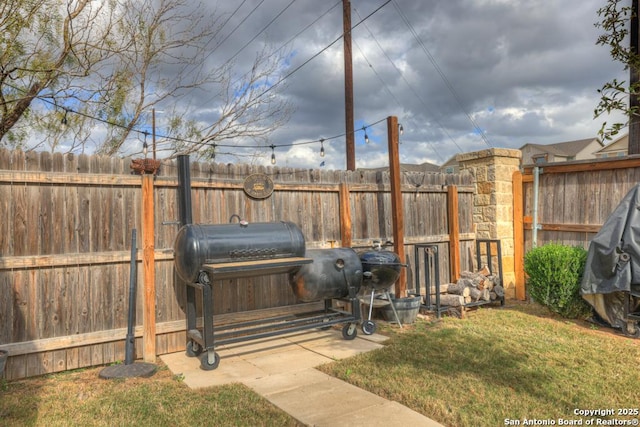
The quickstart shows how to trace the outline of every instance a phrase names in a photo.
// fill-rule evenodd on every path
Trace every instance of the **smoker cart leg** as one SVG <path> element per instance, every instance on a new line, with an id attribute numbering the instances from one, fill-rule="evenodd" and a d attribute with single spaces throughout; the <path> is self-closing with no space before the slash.
<path id="1" fill-rule="evenodd" d="M 201 337 L 200 333 L 197 329 L 197 325 L 196 320 L 197 316 L 196 309 L 196 293 L 195 284 L 188 284 L 186 288 L 186 312 L 187 332 L 186 355 L 189 357 L 197 357 L 202 351 L 202 346 L 197 337 Z"/>
<path id="2" fill-rule="evenodd" d="M 210 284 L 202 284 L 203 300 L 202 304 L 203 312 L 203 343 L 204 349 L 208 353 L 213 351 L 214 347 L 213 320 L 213 307 L 212 288 Z"/>

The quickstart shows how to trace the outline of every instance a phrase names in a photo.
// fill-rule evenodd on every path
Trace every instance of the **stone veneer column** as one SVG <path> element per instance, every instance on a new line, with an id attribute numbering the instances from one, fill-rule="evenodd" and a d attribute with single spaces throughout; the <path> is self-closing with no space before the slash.
<path id="1" fill-rule="evenodd" d="M 456 155 L 456 159 L 459 164 L 460 170 L 469 170 L 474 177 L 476 192 L 474 199 L 473 221 L 476 227 L 476 239 L 499 239 L 501 243 L 504 287 L 508 298 L 515 298 L 514 238 L 513 209 L 513 191 L 512 180 L 513 172 L 519 169 L 522 155 L 520 150 L 496 148 Z"/>

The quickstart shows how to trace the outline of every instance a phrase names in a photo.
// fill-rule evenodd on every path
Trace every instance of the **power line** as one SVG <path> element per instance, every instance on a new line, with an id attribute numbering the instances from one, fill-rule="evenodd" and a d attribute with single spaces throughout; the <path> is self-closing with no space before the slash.
<path id="1" fill-rule="evenodd" d="M 224 63 L 227 64 L 237 57 L 242 51 L 258 37 L 282 15 L 296 0 L 291 0 L 290 3 L 285 6 L 268 24 L 264 27 L 253 37 L 245 44 L 231 57 Z"/>
<path id="2" fill-rule="evenodd" d="M 232 36 L 239 27 L 260 7 L 265 0 L 261 0 L 249 13 L 249 14 L 244 17 L 232 30 L 224 39 L 215 46 L 213 50 L 207 57 L 211 55 L 214 51 L 228 39 Z M 234 11 L 234 15 L 239 8 Z M 241 5 L 244 4 L 244 0 Z"/>
<path id="3" fill-rule="evenodd" d="M 289 77 L 294 74 L 314 59 L 327 50 L 345 36 L 342 34 L 335 39 L 335 40 L 298 66 L 260 94 L 256 97 L 259 98 L 265 95 Z M 392 1 L 388 0 L 356 24 L 351 27 L 351 32 L 357 27 L 368 19 L 380 10 L 389 3 Z"/>
<path id="4" fill-rule="evenodd" d="M 338 0 L 333 6 L 328 9 L 317 18 L 306 26 L 278 48 L 271 53 L 268 58 L 270 58 L 289 44 L 307 30 L 314 25 L 321 19 L 323 18 L 336 7 L 342 2 L 342 0 Z M 251 69 L 232 82 L 231 87 L 233 87 L 239 83 L 248 75 L 253 72 Z M 214 95 L 205 103 L 209 103 L 216 99 L 218 95 Z"/>
<path id="5" fill-rule="evenodd" d="M 407 79 L 402 71 L 398 68 L 393 60 L 392 60 L 373 33 L 365 23 L 364 26 L 382 53 L 397 72 L 401 78 L 413 94 L 423 106 L 429 115 L 432 116 L 441 129 L 445 134 L 459 150 L 459 152 L 464 152 L 454 139 L 448 132 L 444 126 L 432 112 L 426 103 Z M 444 160 L 438 151 L 431 147 L 434 152 L 443 163 Z M 355 12 L 360 16 L 357 10 L 354 8 Z"/>
<path id="6" fill-rule="evenodd" d="M 247 0 L 243 0 L 238 6 L 229 16 L 225 21 L 218 29 L 214 35 L 214 39 L 219 33 L 227 24 L 244 4 Z M 229 36 L 229 34 L 224 40 L 216 45 L 207 55 L 203 57 L 202 62 L 206 61 Z M 233 29 L 231 35 L 235 30 L 236 29 Z"/>
<path id="7" fill-rule="evenodd" d="M 449 90 L 452 94 L 459 106 L 472 124 L 474 128 L 480 135 L 484 142 L 490 147 L 492 146 L 481 127 L 478 124 L 466 110 L 460 98 L 452 85 L 436 61 L 407 18 L 398 5 L 396 0 L 393 0 L 393 4 L 399 15 L 422 49 Z"/>
<path id="8" fill-rule="evenodd" d="M 312 26 L 316 24 L 316 23 L 330 12 L 340 4 L 341 4 L 342 0 L 338 0 L 333 6 L 328 9 L 317 18 L 297 33 L 286 42 L 273 52 L 277 52 L 284 48 L 285 46 L 289 44 L 303 33 Z"/>
<path id="9" fill-rule="evenodd" d="M 375 68 L 365 55 L 363 50 L 360 47 L 356 40 L 353 40 L 354 44 L 369 67 L 376 76 L 380 81 L 391 98 L 393 98 L 400 108 L 403 108 L 403 106 L 392 91 L 390 89 L 386 83 L 382 78 Z"/>

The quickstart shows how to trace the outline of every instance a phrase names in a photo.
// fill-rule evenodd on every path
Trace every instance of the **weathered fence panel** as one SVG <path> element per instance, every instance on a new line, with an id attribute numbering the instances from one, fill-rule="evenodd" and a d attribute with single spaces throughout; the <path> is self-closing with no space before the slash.
<path id="1" fill-rule="evenodd" d="M 587 248 L 590 241 L 622 199 L 632 188 L 640 182 L 640 156 L 631 156 L 623 159 L 604 159 L 541 165 L 538 182 L 538 214 L 537 247 L 551 242 Z M 534 196 L 534 166 L 526 166 L 522 175 L 524 239 L 523 243 L 526 252 L 533 246 Z"/>
<path id="2" fill-rule="evenodd" d="M 123 360 L 127 320 L 131 231 L 143 229 L 141 176 L 131 174 L 130 159 L 118 159 L 100 156 L 68 155 L 0 150 L 0 217 L 7 219 L 0 223 L 0 347 L 9 349 L 10 357 L 5 370 L 6 378 L 13 379 Z M 389 241 L 393 240 L 391 200 L 388 174 L 374 171 L 334 171 L 255 167 L 244 165 L 191 163 L 193 215 L 194 223 L 227 223 L 234 213 L 251 222 L 291 221 L 301 226 L 309 248 L 341 245 L 340 202 L 340 183 L 347 183 L 351 213 L 353 247 L 369 247 L 373 240 Z M 413 289 L 414 244 L 433 243 L 439 248 L 441 281 L 446 282 L 449 278 L 447 191 L 449 184 L 458 186 L 460 249 L 463 268 L 473 268 L 473 188 L 471 175 L 404 173 L 402 177 L 407 261 L 410 265 L 408 289 Z M 185 288 L 174 286 L 173 241 L 178 230 L 177 169 L 175 161 L 163 161 L 159 174 L 154 179 L 156 322 L 156 352 L 160 354 L 183 350 L 185 343 L 184 322 Z M 217 281 L 214 288 L 214 312 L 220 315 L 297 304 L 284 274 L 265 277 Z M 266 173 L 275 184 L 271 197 L 259 200 L 248 197 L 243 190 L 243 180 L 252 173 Z M 141 357 L 142 315 L 143 311 L 142 244 L 138 238 L 138 290 L 136 304 L 137 357 Z"/>

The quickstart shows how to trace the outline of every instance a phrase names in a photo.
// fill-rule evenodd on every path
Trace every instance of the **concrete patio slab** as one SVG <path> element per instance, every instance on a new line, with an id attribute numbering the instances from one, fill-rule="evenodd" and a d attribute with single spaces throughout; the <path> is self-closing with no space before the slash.
<path id="1" fill-rule="evenodd" d="M 314 369 L 322 364 L 382 348 L 387 337 L 378 334 L 359 336 L 352 340 L 344 340 L 340 330 L 330 329 L 324 331 L 312 330 L 222 346 L 216 349 L 220 357 L 220 364 L 215 370 L 207 371 L 200 369 L 200 359 L 187 357 L 184 352 L 160 356 L 162 360 L 174 374 L 183 376 L 185 384 L 194 389 L 233 383 L 243 383 L 304 424 L 312 426 L 404 426 L 408 425 L 434 427 L 442 425 L 396 402 L 392 402 Z"/>

